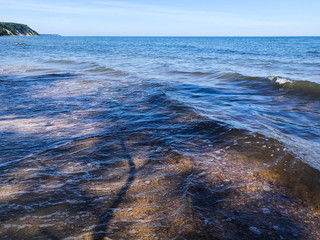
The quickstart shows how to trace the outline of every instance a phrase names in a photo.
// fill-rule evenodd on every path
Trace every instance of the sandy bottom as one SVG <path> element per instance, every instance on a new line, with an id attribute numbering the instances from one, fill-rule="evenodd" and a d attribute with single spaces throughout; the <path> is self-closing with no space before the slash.
<path id="1" fill-rule="evenodd" d="M 217 149 L 209 153 L 188 158 L 175 151 L 162 157 L 162 161 L 148 160 L 144 155 L 128 156 L 128 161 L 120 163 L 112 169 L 100 166 L 99 173 L 106 171 L 105 177 L 101 173 L 99 178 L 81 182 L 75 186 L 71 178 L 62 178 L 61 176 L 81 174 L 88 166 L 66 164 L 61 171 L 63 175 L 45 181 L 35 192 L 27 194 L 24 186 L 13 183 L 1 186 L 2 200 L 11 203 L 3 206 L 11 209 L 1 219 L 0 235 L 2 239 L 146 239 L 320 239 L 320 216 L 315 207 L 300 200 L 290 193 L 289 189 L 281 185 L 275 176 L 267 173 L 265 164 L 249 161 L 243 156 L 229 153 L 222 149 Z M 17 179 L 21 177 L 25 179 L 39 177 L 39 172 L 35 167 L 26 171 L 17 171 L 11 174 Z M 70 189 L 65 198 L 58 194 L 49 193 L 60 191 L 56 189 Z M 51 203 L 37 209 L 32 207 L 37 201 Z M 31 209 L 19 210 L 18 204 L 27 206 Z"/>

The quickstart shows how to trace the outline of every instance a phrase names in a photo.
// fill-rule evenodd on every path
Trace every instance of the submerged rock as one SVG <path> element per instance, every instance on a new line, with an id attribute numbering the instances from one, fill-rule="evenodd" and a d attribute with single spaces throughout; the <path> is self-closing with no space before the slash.
<path id="1" fill-rule="evenodd" d="M 269 209 L 267 208 L 262 208 L 262 212 L 267 215 L 271 213 Z"/>
<path id="2" fill-rule="evenodd" d="M 259 229 L 253 226 L 249 228 L 250 231 L 258 235 L 261 235 L 262 233 Z"/>

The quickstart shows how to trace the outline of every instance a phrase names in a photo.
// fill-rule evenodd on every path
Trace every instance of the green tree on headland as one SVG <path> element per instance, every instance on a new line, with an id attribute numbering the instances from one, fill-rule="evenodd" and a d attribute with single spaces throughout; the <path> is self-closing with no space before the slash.
<path id="1" fill-rule="evenodd" d="M 22 24 L 12 23 L 0 22 L 0 36 L 39 36 L 39 34 L 35 31 L 26 25 Z"/>

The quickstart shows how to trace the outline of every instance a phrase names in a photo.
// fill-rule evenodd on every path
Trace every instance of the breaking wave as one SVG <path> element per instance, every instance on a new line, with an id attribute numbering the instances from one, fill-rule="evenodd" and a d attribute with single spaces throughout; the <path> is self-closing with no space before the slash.
<path id="1" fill-rule="evenodd" d="M 275 86 L 276 88 L 300 95 L 316 97 L 320 97 L 320 84 L 310 81 L 294 80 L 278 76 L 260 77 L 262 76 L 250 76 L 235 72 L 203 72 L 199 71 L 195 72 L 181 71 L 172 71 L 169 73 L 174 74 L 191 76 L 200 77 L 206 77 L 212 80 L 228 80 L 228 82 L 239 82 L 239 84 L 244 85 L 258 87 L 260 82 L 261 86 L 260 87 L 263 88 L 269 85 L 270 87 Z M 277 85 L 270 85 L 270 83 L 274 83 Z"/>
<path id="2" fill-rule="evenodd" d="M 311 95 L 316 97 L 320 97 L 320 84 L 314 82 L 306 81 L 298 81 L 280 77 L 269 77 L 269 80 L 276 83 L 283 89 L 288 91 L 297 93 L 303 95 Z"/>

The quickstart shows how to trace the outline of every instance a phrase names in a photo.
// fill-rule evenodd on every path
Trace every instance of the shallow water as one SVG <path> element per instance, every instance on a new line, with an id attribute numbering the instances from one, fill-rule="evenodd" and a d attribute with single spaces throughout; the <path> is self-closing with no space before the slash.
<path id="1" fill-rule="evenodd" d="M 294 196 L 315 206 L 319 206 L 320 182 L 320 102 L 320 38 L 118 38 L 96 37 L 43 37 L 35 38 L 5 37 L 0 39 L 0 129 L 1 133 L 0 150 L 1 205 L 2 237 L 31 238 L 75 238 L 101 239 L 109 235 L 119 240 L 121 232 L 151 239 L 156 237 L 170 239 L 182 235 L 186 238 L 209 238 L 196 230 L 206 228 L 201 225 L 208 217 L 198 217 L 212 211 L 224 219 L 229 210 L 218 214 L 209 202 L 225 203 L 237 199 L 228 191 L 244 187 L 243 183 L 225 184 L 258 171 L 264 179 L 277 182 L 290 189 Z M 249 183 L 259 185 L 262 190 L 267 184 L 245 177 Z M 249 236 L 232 235 L 234 239 L 245 239 Z M 288 233 L 283 231 L 285 237 L 300 237 Z M 252 196 L 248 193 L 251 200 L 260 194 L 260 190 Z M 223 172 L 218 173 L 225 165 L 230 166 Z M 212 223 L 211 230 L 215 230 L 217 223 Z M 178 232 L 183 225 L 184 234 Z M 242 207 L 243 213 L 250 210 Z M 234 159 L 245 159 L 241 163 Z"/>

